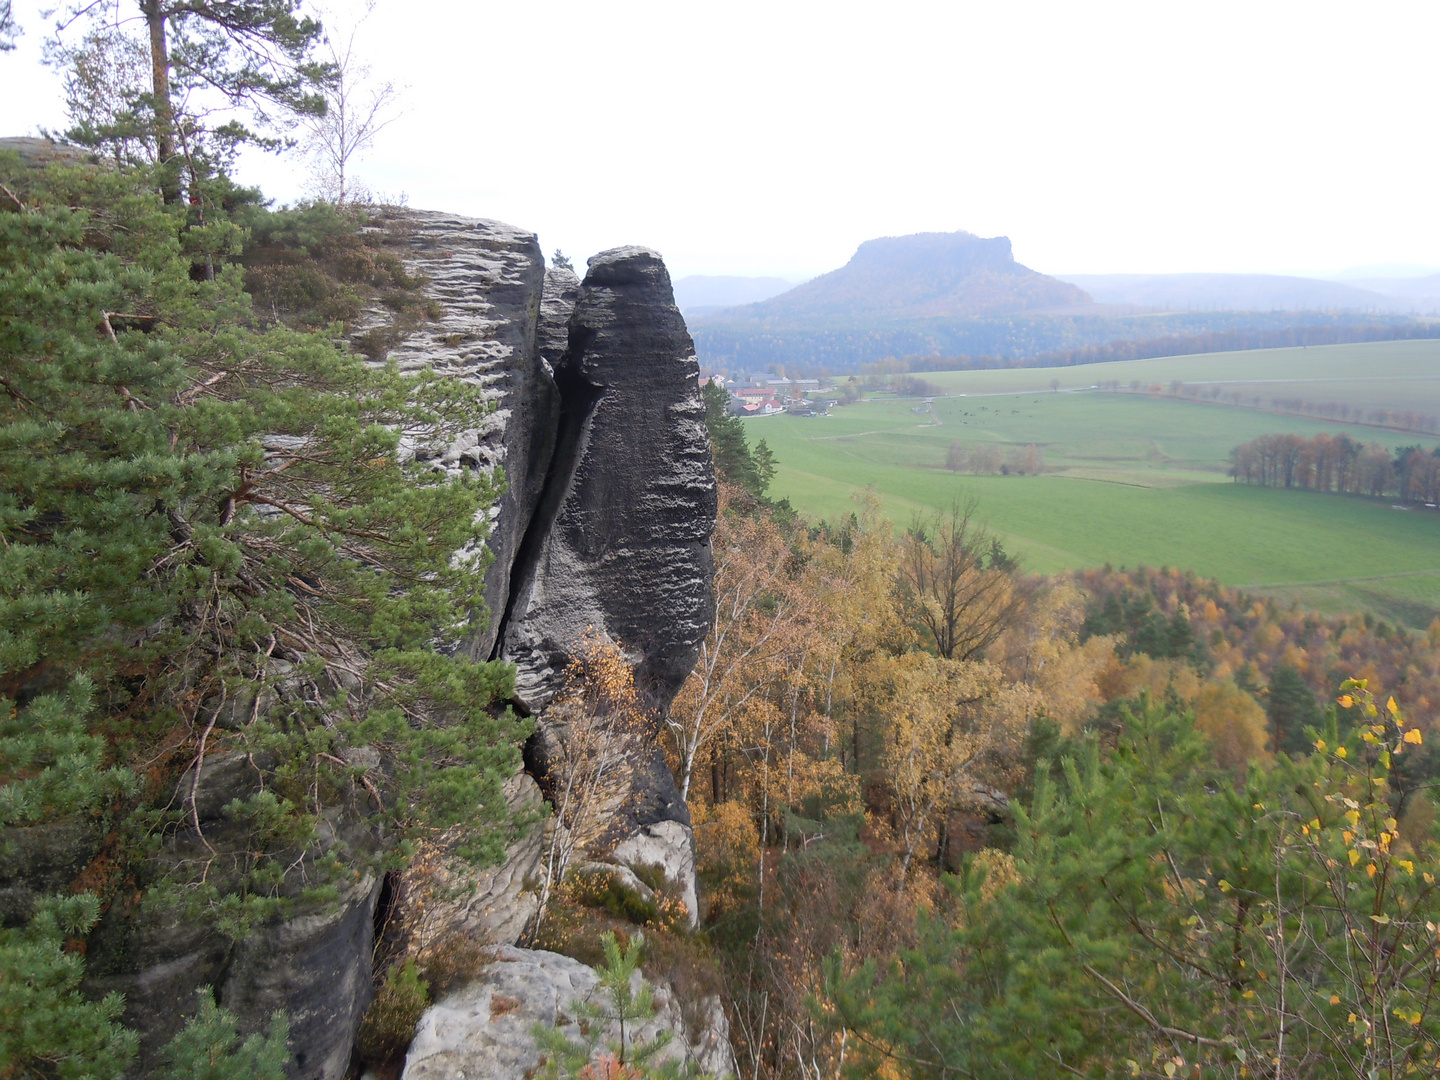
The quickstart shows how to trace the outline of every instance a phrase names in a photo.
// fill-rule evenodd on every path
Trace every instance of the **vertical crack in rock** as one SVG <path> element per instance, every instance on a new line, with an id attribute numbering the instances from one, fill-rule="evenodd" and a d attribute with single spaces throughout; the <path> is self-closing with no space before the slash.
<path id="1" fill-rule="evenodd" d="M 692 340 L 674 302 L 669 276 L 659 255 L 644 248 L 626 247 L 595 255 L 575 300 L 565 353 L 554 366 L 562 401 L 560 433 L 543 500 L 512 581 L 514 586 L 497 655 L 516 664 L 516 696 L 522 706 L 539 716 L 538 732 L 526 749 L 526 761 L 544 787 L 548 754 L 559 750 L 543 710 L 559 691 L 565 664 L 588 632 L 595 631 L 622 645 L 635 669 L 637 685 L 662 715 L 689 674 L 710 624 L 712 577 L 710 538 L 716 511 L 716 489 Z M 693 920 L 696 912 L 694 849 L 689 814 L 669 772 L 656 730 L 653 740 L 629 759 L 625 792 L 608 811 L 605 831 L 613 859 L 628 865 L 660 866 L 680 886 Z"/>
<path id="2" fill-rule="evenodd" d="M 515 548 L 507 582 L 504 610 L 496 619 L 489 659 L 500 657 L 507 629 L 513 620 L 518 598 L 529 594 L 539 556 L 567 490 L 583 444 L 589 417 L 603 390 L 578 376 L 563 362 L 569 346 L 569 324 L 581 283 L 572 271 L 562 267 L 547 269 L 535 338 L 540 363 L 555 389 L 555 419 L 548 432 L 543 449 L 537 445 L 530 458 L 532 465 L 543 477 L 527 507 L 528 526 Z"/>
<path id="3" fill-rule="evenodd" d="M 606 391 L 571 370 L 562 369 L 555 374 L 561 402 L 555 446 L 539 504 L 532 515 L 529 527 L 518 548 L 515 563 L 510 576 L 511 590 L 505 613 L 501 620 L 493 655 L 500 655 L 508 627 L 513 623 L 516 610 L 530 594 L 553 526 L 572 484 L 576 468 L 585 449 L 592 413 Z M 568 657 L 568 649 L 560 647 L 545 659 L 549 668 L 563 667 Z"/>
<path id="4" fill-rule="evenodd" d="M 624 645 L 636 668 L 638 682 L 660 711 L 668 707 L 694 662 L 709 625 L 716 492 L 694 350 L 660 256 L 643 248 L 620 248 L 592 258 L 584 283 L 562 269 L 546 272 L 536 236 L 501 223 L 404 210 L 393 221 L 404 235 L 406 268 L 423 278 L 440 315 L 396 341 L 389 354 L 403 372 L 425 368 L 478 385 L 496 408 L 478 428 L 457 434 L 429 464 L 446 472 L 503 467 L 509 484 L 492 512 L 484 596 L 492 618 L 466 645 L 471 653 L 515 662 L 519 703 L 534 713 L 550 702 L 570 654 L 592 627 Z M 209 984 L 247 1031 L 261 1030 L 275 1008 L 291 1014 L 296 1080 L 340 1080 L 348 1067 L 354 1033 L 371 995 L 371 948 L 385 882 L 364 871 L 339 884 L 336 902 L 274 918 L 232 945 L 206 924 L 178 917 L 155 918 L 128 901 L 112 905 L 91 937 L 86 992 L 126 995 L 125 1022 L 144 1032 L 140 1074 L 152 1069 L 157 1051 L 195 1007 L 195 988 Z M 695 896 L 690 822 L 656 739 L 634 762 L 631 796 L 608 824 L 621 861 L 662 865 Z M 222 809 L 250 792 L 269 764 L 234 755 L 207 762 L 196 803 L 207 841 L 225 851 L 245 850 L 252 837 Z M 527 916 L 520 897 L 540 849 L 538 834 L 528 834 L 478 893 L 484 900 L 456 925 L 489 928 L 512 939 Z M 72 837 L 37 831 L 24 862 L 34 882 L 0 881 L 0 912 L 22 902 L 45 880 L 69 880 L 99 840 L 88 825 Z M 325 846 L 363 863 L 384 848 L 364 792 L 351 784 L 333 810 Z M 150 859 L 153 872 L 201 858 L 195 836 L 176 834 Z M 506 788 L 513 807 L 532 806 L 541 793 L 526 777 Z M 368 312 L 371 330 L 388 321 L 388 312 Z"/>

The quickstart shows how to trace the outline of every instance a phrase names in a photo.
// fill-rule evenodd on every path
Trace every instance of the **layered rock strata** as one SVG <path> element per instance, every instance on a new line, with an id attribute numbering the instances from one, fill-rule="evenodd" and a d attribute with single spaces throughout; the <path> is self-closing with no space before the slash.
<path id="1" fill-rule="evenodd" d="M 546 493 L 532 525 L 533 548 L 521 552 L 524 576 L 516 575 L 500 653 L 517 665 L 517 696 L 531 708 L 540 708 L 552 697 L 570 651 L 589 629 L 602 630 L 628 650 L 636 664 L 637 682 L 661 708 L 667 707 L 690 671 L 709 625 L 710 537 L 716 510 L 716 495 L 693 344 L 673 300 L 669 276 L 658 253 L 630 246 L 592 257 L 569 320 L 567 348 L 554 367 L 562 399 L 562 418 Z"/>
<path id="2" fill-rule="evenodd" d="M 693 347 L 660 256 L 644 248 L 618 248 L 592 258 L 583 282 L 565 267 L 543 271 L 536 245 L 503 225 L 424 214 L 406 216 L 411 243 L 406 268 L 427 279 L 444 316 L 393 353 L 403 366 L 435 356 L 441 368 L 495 392 L 494 422 L 458 439 L 442 466 L 501 465 L 510 484 L 493 518 L 485 596 L 491 620 L 469 643 L 473 656 L 502 658 L 517 665 L 516 704 L 536 716 L 538 731 L 526 751 L 527 768 L 545 791 L 551 756 L 564 739 L 545 714 L 575 650 L 590 632 L 620 643 L 634 667 L 638 684 L 657 714 L 667 709 L 690 670 L 709 626 L 712 567 L 709 539 L 716 511 L 716 492 Z M 597 852 L 621 865 L 661 867 L 677 886 L 693 919 L 698 908 L 690 821 L 654 732 L 629 764 L 629 791 L 607 808 L 609 852 Z M 550 828 L 526 830 L 502 869 L 477 876 L 443 859 L 445 889 L 428 893 L 427 920 L 473 940 L 503 946 L 515 943 L 536 902 L 530 883 Z M 470 297 L 460 281 L 475 276 L 485 297 Z"/>
<path id="3" fill-rule="evenodd" d="M 422 279 L 437 316 L 401 337 L 387 352 L 403 372 L 427 368 L 480 386 L 495 408 L 480 428 L 458 433 L 436 465 L 452 470 L 503 468 L 507 487 L 491 512 L 490 563 L 486 571 L 487 618 L 478 621 L 469 650 L 483 660 L 491 653 L 508 593 L 515 555 L 541 497 L 554 444 L 560 401 L 550 366 L 536 346 L 546 274 L 543 257 L 535 234 L 498 222 L 433 212 L 402 211 L 387 223 L 404 238 L 406 270 Z M 375 310 L 356 333 L 373 332 L 388 314 Z"/>

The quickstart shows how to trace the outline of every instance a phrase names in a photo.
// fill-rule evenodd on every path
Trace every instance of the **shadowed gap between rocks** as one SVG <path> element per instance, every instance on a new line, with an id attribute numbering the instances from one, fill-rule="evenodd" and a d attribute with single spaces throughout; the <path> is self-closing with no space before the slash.
<path id="1" fill-rule="evenodd" d="M 564 362 L 555 369 L 554 378 L 561 402 L 555 442 L 538 504 L 516 552 L 505 609 L 498 627 L 490 659 L 500 659 L 508 630 L 518 604 L 529 596 L 538 572 L 538 565 L 548 536 L 570 489 L 576 469 L 583 454 L 591 418 L 606 389 L 593 383 Z M 517 700 L 510 703 L 520 715 L 530 715 L 530 710 Z"/>

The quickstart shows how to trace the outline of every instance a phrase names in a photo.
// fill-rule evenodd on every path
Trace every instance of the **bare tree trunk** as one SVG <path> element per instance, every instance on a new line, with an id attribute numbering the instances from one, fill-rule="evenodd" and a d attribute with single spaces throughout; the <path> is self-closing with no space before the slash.
<path id="1" fill-rule="evenodd" d="M 760 840 L 757 909 L 757 926 L 756 941 L 763 931 L 763 913 L 765 898 L 765 880 L 766 846 L 768 842 L 769 808 L 768 797 L 770 759 L 773 729 L 771 720 L 767 717 L 764 728 L 764 754 L 762 767 L 761 786 L 762 819 Z"/>
<path id="2" fill-rule="evenodd" d="M 175 126 L 170 91 L 170 68 L 165 26 L 165 11 L 160 0 L 141 0 L 141 9 L 149 31 L 154 104 L 157 159 L 162 169 L 162 196 L 167 206 L 180 202 L 179 172 L 175 162 L 176 156 Z"/>

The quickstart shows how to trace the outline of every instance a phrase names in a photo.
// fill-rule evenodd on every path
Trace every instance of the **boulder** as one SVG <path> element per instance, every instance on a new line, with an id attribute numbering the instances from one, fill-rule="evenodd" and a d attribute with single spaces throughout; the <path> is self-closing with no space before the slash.
<path id="1" fill-rule="evenodd" d="M 689 824 L 671 820 L 662 820 L 641 827 L 614 848 L 613 859 L 627 867 L 657 867 L 663 870 L 666 878 L 677 885 L 690 917 L 690 926 L 695 927 L 698 919 L 698 902 L 693 831 Z"/>
<path id="2" fill-rule="evenodd" d="M 536 1024 L 556 1025 L 571 1039 L 580 1041 L 576 1002 L 602 1002 L 597 972 L 576 960 L 553 952 L 503 947 L 476 980 L 442 998 L 424 1013 L 404 1063 L 403 1080 L 522 1080 L 538 1071 L 541 1053 L 531 1032 Z M 667 986 L 654 987 L 655 1017 L 626 1033 L 646 1042 L 665 1029 L 674 1033 L 673 1041 L 659 1055 L 661 1060 L 685 1060 L 717 1078 L 735 1073 L 723 1011 L 710 1001 L 702 1011 L 705 1021 L 695 1032 L 688 1029 L 677 1001 Z M 611 1021 L 603 1041 L 619 1041 L 619 1026 Z"/>

